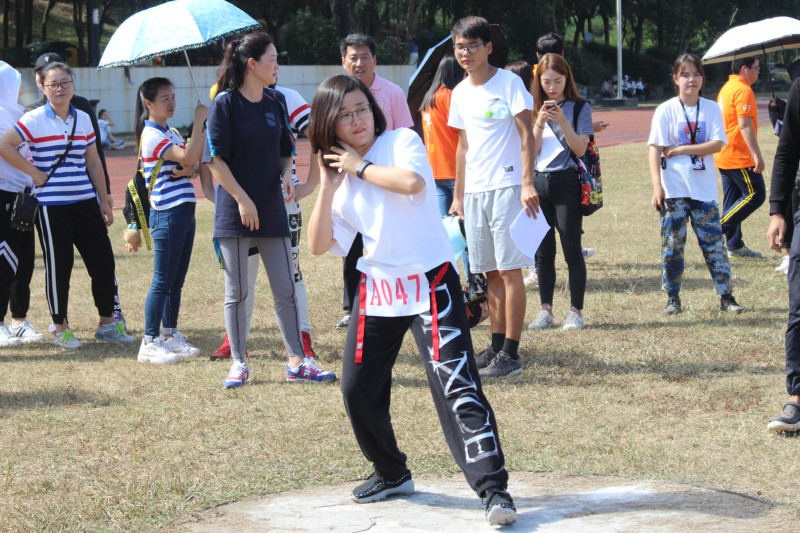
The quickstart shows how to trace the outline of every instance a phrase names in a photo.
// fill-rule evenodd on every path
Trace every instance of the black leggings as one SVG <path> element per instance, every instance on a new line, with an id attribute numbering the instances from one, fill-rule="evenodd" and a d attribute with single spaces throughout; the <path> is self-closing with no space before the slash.
<path id="1" fill-rule="evenodd" d="M 580 187 L 577 172 L 574 168 L 552 172 L 536 172 L 534 182 L 540 201 L 541 210 L 551 228 L 548 232 L 536 253 L 535 264 L 539 282 L 540 304 L 552 305 L 556 279 L 555 259 L 556 255 L 555 231 L 558 231 L 562 249 L 568 270 L 571 306 L 578 310 L 583 309 L 587 278 L 586 268 L 582 250 L 582 224 L 583 216 L 580 211 Z"/>
<path id="2" fill-rule="evenodd" d="M 55 324 L 63 324 L 67 319 L 67 315 L 70 279 L 74 262 L 74 247 L 78 249 L 91 279 L 91 287 L 95 305 L 101 318 L 113 316 L 115 289 L 115 264 L 113 252 L 106 227 L 95 198 L 66 205 L 40 206 L 36 221 L 37 230 L 44 257 L 46 281 L 46 295 L 52 319 Z"/>

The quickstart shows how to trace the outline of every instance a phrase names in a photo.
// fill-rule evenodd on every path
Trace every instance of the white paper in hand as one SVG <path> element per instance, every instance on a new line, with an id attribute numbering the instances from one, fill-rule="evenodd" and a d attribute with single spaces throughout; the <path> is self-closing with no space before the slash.
<path id="1" fill-rule="evenodd" d="M 524 209 L 522 208 L 512 223 L 510 227 L 511 238 L 521 253 L 533 259 L 544 237 L 550 229 L 550 227 L 540 209 L 538 211 L 535 219 L 527 215 Z"/>

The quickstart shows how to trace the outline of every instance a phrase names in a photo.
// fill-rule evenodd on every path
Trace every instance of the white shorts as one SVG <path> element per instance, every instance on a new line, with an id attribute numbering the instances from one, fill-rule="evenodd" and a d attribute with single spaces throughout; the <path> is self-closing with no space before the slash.
<path id="1" fill-rule="evenodd" d="M 532 264 L 533 260 L 520 252 L 511 239 L 510 226 L 522 207 L 521 200 L 521 186 L 517 185 L 483 192 L 464 194 L 464 218 L 470 271 L 474 273 L 483 273 L 496 270 L 513 270 L 522 268 Z"/>

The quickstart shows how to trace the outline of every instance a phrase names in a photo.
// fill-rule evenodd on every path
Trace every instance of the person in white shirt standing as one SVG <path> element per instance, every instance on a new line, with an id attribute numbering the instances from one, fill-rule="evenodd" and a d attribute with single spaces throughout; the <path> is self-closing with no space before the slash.
<path id="1" fill-rule="evenodd" d="M 518 348 L 525 316 L 526 296 L 521 269 L 534 261 L 519 251 L 511 239 L 510 226 L 521 207 L 531 216 L 535 216 L 539 206 L 539 199 L 533 184 L 534 153 L 533 149 L 532 120 L 533 97 L 516 74 L 492 66 L 488 59 L 492 52 L 491 27 L 486 19 L 472 16 L 459 20 L 452 29 L 456 59 L 469 76 L 453 90 L 448 124 L 459 130 L 454 198 L 450 213 L 464 218 L 471 272 L 486 272 L 492 337 L 491 345 L 480 354 L 478 361 L 482 376 L 501 377 L 514 375 L 522 371 Z"/>

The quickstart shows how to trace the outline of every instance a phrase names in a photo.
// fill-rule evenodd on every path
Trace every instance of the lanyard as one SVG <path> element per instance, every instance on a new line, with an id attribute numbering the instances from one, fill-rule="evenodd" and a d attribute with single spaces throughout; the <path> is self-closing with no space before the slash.
<path id="1" fill-rule="evenodd" d="M 697 133 L 699 126 L 699 121 L 700 99 L 698 99 L 696 110 L 695 122 L 693 128 L 691 122 L 686 111 L 686 109 L 681 99 L 679 97 L 679 101 L 685 117 L 690 136 L 691 144 L 696 144 L 696 139 Z"/>

